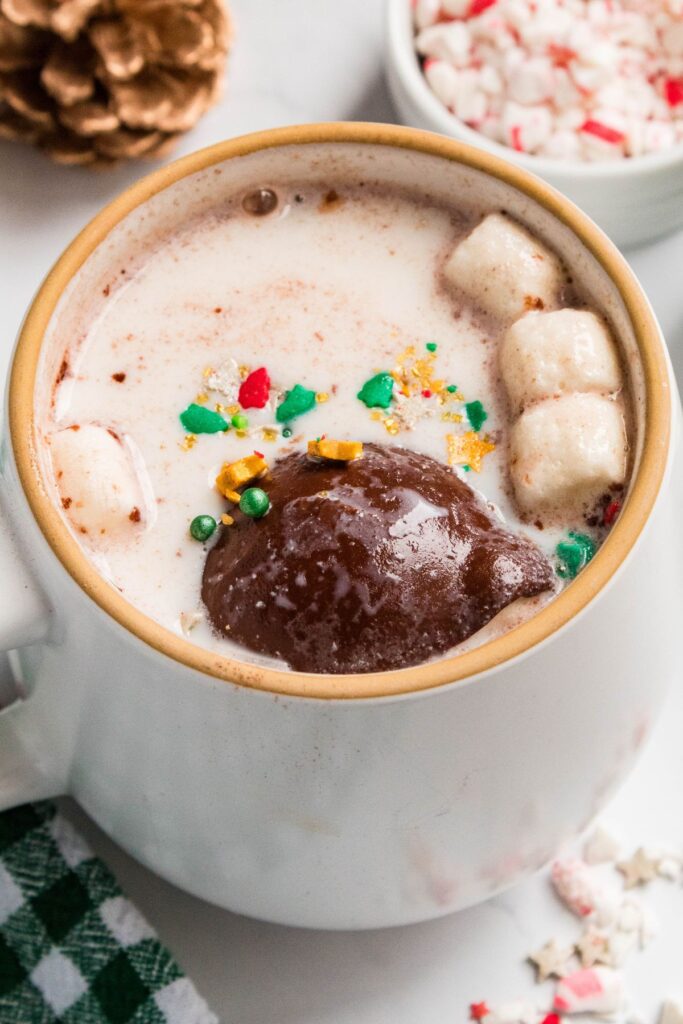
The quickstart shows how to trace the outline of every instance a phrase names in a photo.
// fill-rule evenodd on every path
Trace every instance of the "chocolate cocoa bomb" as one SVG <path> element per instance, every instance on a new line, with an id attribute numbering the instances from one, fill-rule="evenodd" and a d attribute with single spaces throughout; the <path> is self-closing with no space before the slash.
<path id="1" fill-rule="evenodd" d="M 445 464 L 403 448 L 365 443 L 362 458 L 347 464 L 317 461 L 297 452 L 280 459 L 263 485 L 272 503 L 267 516 L 254 521 L 237 512 L 233 526 L 225 527 L 206 559 L 201 593 L 215 631 L 254 651 L 281 659 L 295 670 L 331 674 L 390 670 L 417 664 L 448 650 L 469 637 L 515 599 L 536 595 L 553 585 L 553 571 L 544 554 L 531 542 L 506 530 L 478 495 Z"/>

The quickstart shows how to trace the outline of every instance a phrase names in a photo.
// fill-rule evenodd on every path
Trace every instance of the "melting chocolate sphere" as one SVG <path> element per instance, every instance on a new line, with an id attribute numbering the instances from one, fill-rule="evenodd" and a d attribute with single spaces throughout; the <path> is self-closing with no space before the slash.
<path id="1" fill-rule="evenodd" d="M 472 489 L 444 464 L 403 448 L 365 444 L 362 459 L 346 464 L 314 461 L 302 454 L 292 454 L 275 463 L 270 479 L 263 484 L 272 504 L 268 515 L 257 521 L 238 514 L 234 525 L 224 529 L 205 562 L 202 595 L 215 631 L 254 651 L 282 659 L 295 670 L 333 674 L 388 670 L 418 664 L 464 641 L 516 598 L 533 596 L 553 586 L 553 572 L 547 559 L 533 543 L 506 530 Z"/>

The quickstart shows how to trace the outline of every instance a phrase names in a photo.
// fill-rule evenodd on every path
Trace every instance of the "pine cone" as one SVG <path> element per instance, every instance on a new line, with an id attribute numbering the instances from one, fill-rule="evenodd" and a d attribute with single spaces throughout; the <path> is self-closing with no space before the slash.
<path id="1" fill-rule="evenodd" d="M 107 166 L 126 158 L 163 155 L 181 133 L 190 129 L 218 96 L 230 37 L 230 22 L 221 0 L 0 0 L 0 136 L 35 143 L 57 162 L 72 165 Z"/>

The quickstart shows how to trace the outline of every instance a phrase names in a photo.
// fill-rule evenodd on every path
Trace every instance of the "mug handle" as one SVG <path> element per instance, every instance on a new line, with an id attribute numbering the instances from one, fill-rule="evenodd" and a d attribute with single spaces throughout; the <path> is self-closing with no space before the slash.
<path id="1" fill-rule="evenodd" d="M 50 758 L 46 751 L 45 737 L 37 734 L 38 716 L 33 714 L 33 699 L 22 694 L 20 684 L 11 684 L 7 687 L 0 685 L 0 697 L 12 699 L 12 703 L 0 710 L 0 810 L 57 794 L 60 790 L 54 771 L 49 770 Z M 0 599 L 0 652 L 10 651 L 36 643 L 47 636 L 50 626 L 50 613 L 46 602 L 20 555 L 16 539 L 3 507 L 0 502 L 0 577 L 2 592 Z"/>

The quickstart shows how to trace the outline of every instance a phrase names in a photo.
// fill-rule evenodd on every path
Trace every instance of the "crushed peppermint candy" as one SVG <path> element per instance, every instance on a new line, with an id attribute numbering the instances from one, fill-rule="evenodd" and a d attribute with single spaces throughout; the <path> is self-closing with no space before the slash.
<path id="1" fill-rule="evenodd" d="M 415 43 L 428 84 L 437 97 L 456 117 L 491 140 L 521 152 L 564 160 L 597 161 L 633 157 L 670 148 L 683 140 L 683 0 L 447 0 L 443 3 L 414 0 Z"/>

